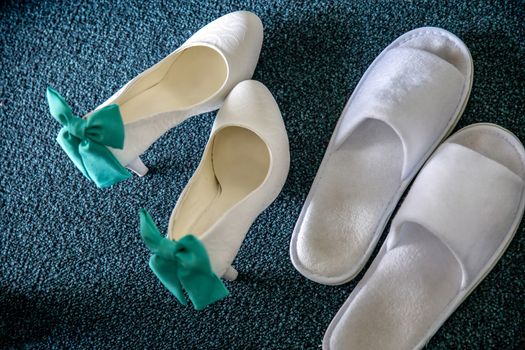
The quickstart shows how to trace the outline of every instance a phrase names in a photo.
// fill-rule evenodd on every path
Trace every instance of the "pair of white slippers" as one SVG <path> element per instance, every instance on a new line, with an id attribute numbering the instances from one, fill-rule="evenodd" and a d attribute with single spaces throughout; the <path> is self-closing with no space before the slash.
<path id="1" fill-rule="evenodd" d="M 421 349 L 445 321 L 496 264 L 517 231 L 524 209 L 525 150 L 519 140 L 509 131 L 493 124 L 475 124 L 464 128 L 442 142 L 453 129 L 464 110 L 471 90 L 473 73 L 472 59 L 466 46 L 453 34 L 439 28 L 420 28 L 404 34 L 385 49 L 366 71 L 342 113 L 293 233 L 290 250 L 292 262 L 298 271 L 309 279 L 323 284 L 336 285 L 350 281 L 359 273 L 371 255 L 390 217 L 407 186 L 415 180 L 393 220 L 384 243 L 368 270 L 330 324 L 323 340 L 323 349 Z"/>
<path id="2" fill-rule="evenodd" d="M 228 292 L 218 277 L 235 280 L 238 273 L 231 265 L 252 222 L 279 194 L 287 177 L 289 166 L 289 148 L 287 135 L 280 111 L 272 95 L 264 85 L 251 79 L 258 60 L 263 40 L 263 28 L 260 19 L 251 12 L 241 11 L 225 15 L 202 28 L 170 55 L 133 79 L 95 110 L 81 118 L 74 115 L 64 99 L 50 87 L 46 93 L 51 113 L 63 126 L 58 138 L 59 143 L 83 174 L 99 187 L 107 187 L 130 177 L 129 169 L 143 177 L 148 170 L 139 157 L 154 142 L 167 131 L 192 116 L 220 108 L 215 120 L 200 164 L 179 198 L 171 216 L 167 238 L 161 235 L 147 212 L 141 210 L 141 234 L 152 255 L 150 266 L 162 283 L 185 305 L 185 291 L 196 309 L 201 309 L 226 296 Z"/>

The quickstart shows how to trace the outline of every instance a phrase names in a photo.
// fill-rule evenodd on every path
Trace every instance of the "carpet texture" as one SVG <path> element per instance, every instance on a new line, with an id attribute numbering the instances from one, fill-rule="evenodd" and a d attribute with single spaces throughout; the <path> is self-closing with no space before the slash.
<path id="1" fill-rule="evenodd" d="M 329 322 L 363 274 L 351 283 L 336 287 L 318 285 L 302 277 L 291 265 L 288 250 L 292 230 L 343 106 L 370 62 L 392 41 L 408 30 L 427 25 L 443 27 L 461 37 L 471 50 L 475 67 L 474 87 L 466 111 L 457 128 L 476 122 L 491 122 L 505 126 L 525 141 L 525 2 L 429 1 L 236 1 L 69 1 L 7 2 L 1 5 L 0 138 L 0 345 L 7 347 L 55 348 L 318 349 Z M 232 296 L 200 312 L 178 304 L 147 267 L 149 254 L 138 234 L 138 208 L 146 207 L 164 232 L 175 202 L 200 160 L 215 113 L 195 117 L 165 135 L 143 157 L 152 172 L 142 180 L 137 177 L 102 191 L 81 176 L 54 140 L 61 126 L 50 116 L 45 98 L 46 85 L 57 88 L 80 116 L 98 105 L 129 80 L 174 50 L 199 28 L 223 14 L 240 9 L 254 11 L 264 22 L 264 44 L 254 78 L 264 83 L 274 95 L 282 111 L 291 143 L 291 169 L 286 185 L 277 200 L 254 223 L 234 264 L 241 273 L 237 282 L 226 282 Z M 507 252 L 495 268 L 430 341 L 427 349 L 518 349 L 525 343 L 525 232 L 523 223 Z"/>

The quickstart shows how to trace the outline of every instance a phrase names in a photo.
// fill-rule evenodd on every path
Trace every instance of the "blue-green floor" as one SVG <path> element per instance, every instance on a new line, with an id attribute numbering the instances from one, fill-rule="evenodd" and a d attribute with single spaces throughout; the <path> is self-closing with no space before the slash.
<path id="1" fill-rule="evenodd" d="M 340 287 L 323 286 L 307 280 L 294 270 L 287 251 L 292 230 L 342 108 L 366 68 L 385 46 L 408 30 L 425 25 L 440 26 L 460 36 L 471 50 L 475 67 L 474 88 L 459 128 L 474 122 L 494 122 L 506 127 L 525 140 L 525 2 L 431 1 L 225 1 L 58 1 L 18 1 L 0 5 L 0 41 L 1 47 L 0 96 L 0 344 L 9 347 L 62 348 L 251 349 L 318 349 L 326 327 L 359 279 Z M 254 223 L 234 265 L 242 272 L 237 282 L 227 284 L 232 296 L 200 312 L 178 304 L 147 267 L 148 253 L 138 234 L 138 208 L 146 207 L 164 231 L 173 206 L 200 159 L 215 114 L 192 118 L 160 139 L 143 157 L 152 173 L 143 179 L 137 177 L 106 190 L 99 190 L 81 176 L 54 141 L 60 125 L 49 115 L 45 98 L 46 85 L 55 86 L 81 115 L 97 106 L 130 79 L 167 55 L 200 27 L 226 13 L 241 9 L 251 10 L 260 16 L 265 26 L 264 44 L 254 78 L 267 85 L 280 105 L 291 143 L 291 172 L 281 195 Z M 429 349 L 516 349 L 525 342 L 525 233 L 523 224 L 507 252 L 487 279 L 478 287 L 428 344 Z"/>

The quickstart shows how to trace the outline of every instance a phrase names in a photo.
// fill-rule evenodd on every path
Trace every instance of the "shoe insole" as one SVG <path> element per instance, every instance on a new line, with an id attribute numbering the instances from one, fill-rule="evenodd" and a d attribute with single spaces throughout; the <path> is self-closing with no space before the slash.
<path id="1" fill-rule="evenodd" d="M 184 50 L 157 68 L 157 71 L 151 73 L 135 83 L 125 94 L 118 99 L 121 113 L 125 123 L 131 122 L 160 113 L 175 110 L 183 110 L 207 99 L 220 89 L 227 77 L 227 66 L 222 56 L 214 49 L 204 46 L 194 46 Z"/>
<path id="2" fill-rule="evenodd" d="M 403 157 L 402 144 L 397 134 L 384 122 L 368 118 L 358 126 L 340 147 L 323 165 L 315 190 L 314 200 L 310 202 L 303 220 L 298 237 L 297 248 L 298 259 L 314 273 L 326 277 L 336 277 L 347 272 L 355 266 L 364 255 L 372 240 L 378 224 L 394 195 L 400 186 Z"/>
<path id="3" fill-rule="evenodd" d="M 332 334 L 330 348 L 335 349 L 412 349 L 418 344 L 444 309 L 456 296 L 460 289 L 462 274 L 460 265 L 449 249 L 434 235 L 418 224 L 407 223 L 402 226 L 400 234 L 403 239 L 396 247 L 386 253 L 382 249 L 378 258 L 378 263 L 366 281 L 348 306 L 343 317 L 334 329 Z"/>
<path id="4" fill-rule="evenodd" d="M 173 226 L 171 230 L 173 239 L 190 233 L 198 236 L 206 231 L 229 209 L 261 185 L 269 172 L 270 160 L 268 149 L 264 141 L 253 132 L 244 128 L 231 126 L 219 130 L 215 135 L 211 145 L 206 152 L 204 163 L 194 176 L 193 183 L 181 200 L 181 204 L 177 209 Z"/>

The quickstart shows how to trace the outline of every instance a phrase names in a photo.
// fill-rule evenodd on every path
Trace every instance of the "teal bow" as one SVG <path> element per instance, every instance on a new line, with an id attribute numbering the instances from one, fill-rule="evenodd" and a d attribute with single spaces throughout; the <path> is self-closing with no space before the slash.
<path id="1" fill-rule="evenodd" d="M 115 104 L 109 105 L 93 112 L 86 120 L 72 114 L 71 109 L 62 96 L 49 86 L 47 92 L 47 98 L 51 114 L 63 127 L 58 134 L 57 141 L 84 176 L 93 181 L 101 188 L 110 186 L 131 176 L 106 146 L 122 149 L 124 145 L 124 127 L 118 106 Z"/>
<path id="2" fill-rule="evenodd" d="M 183 289 L 186 291 L 195 309 L 200 310 L 213 303 L 229 295 L 229 293 L 222 282 L 212 270 L 207 252 L 203 244 L 194 235 L 186 235 L 178 241 L 171 240 L 162 236 L 145 208 L 140 210 L 140 225 L 141 235 L 146 245 L 153 254 L 149 261 L 149 266 L 167 289 L 178 299 L 181 304 L 186 305 Z"/>

